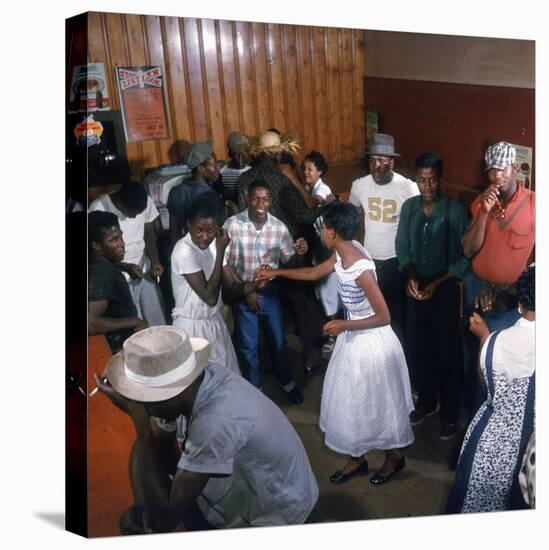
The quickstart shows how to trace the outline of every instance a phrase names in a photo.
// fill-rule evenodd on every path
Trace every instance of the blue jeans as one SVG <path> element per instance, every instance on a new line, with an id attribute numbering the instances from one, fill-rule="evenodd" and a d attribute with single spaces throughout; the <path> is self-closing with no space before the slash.
<path id="1" fill-rule="evenodd" d="M 475 309 L 475 300 L 479 291 L 489 285 L 488 281 L 482 280 L 472 271 L 463 281 L 464 302 L 463 306 L 464 320 L 465 325 L 464 330 L 465 387 L 466 395 L 466 404 L 470 418 L 472 418 L 480 406 L 485 401 L 486 397 L 483 393 L 478 374 L 478 360 L 480 349 L 478 338 L 468 330 L 469 317 Z M 482 316 L 485 320 L 491 332 L 504 329 L 514 325 L 520 316 L 516 307 L 508 311 L 498 312 L 483 312 Z"/>
<path id="2" fill-rule="evenodd" d="M 275 285 L 270 285 L 260 292 L 260 313 L 250 312 L 244 299 L 233 306 L 238 347 L 240 352 L 244 376 L 256 387 L 261 388 L 262 382 L 259 361 L 259 324 L 261 321 L 267 340 L 267 344 L 273 360 L 274 373 L 280 386 L 287 392 L 292 390 L 295 386 L 293 374 L 290 368 L 287 344 L 285 336 L 282 309 L 278 289 Z"/>

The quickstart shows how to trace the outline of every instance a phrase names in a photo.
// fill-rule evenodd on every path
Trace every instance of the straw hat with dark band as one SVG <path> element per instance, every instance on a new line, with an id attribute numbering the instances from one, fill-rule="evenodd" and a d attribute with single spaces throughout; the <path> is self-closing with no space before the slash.
<path id="1" fill-rule="evenodd" d="M 208 341 L 200 338 L 190 338 L 185 331 L 173 326 L 157 326 L 148 328 L 133 335 L 124 342 L 123 350 L 114 356 L 107 365 L 105 375 L 116 391 L 127 398 L 142 402 L 155 402 L 167 400 L 179 394 L 185 389 L 202 373 L 210 355 L 210 345 Z"/>

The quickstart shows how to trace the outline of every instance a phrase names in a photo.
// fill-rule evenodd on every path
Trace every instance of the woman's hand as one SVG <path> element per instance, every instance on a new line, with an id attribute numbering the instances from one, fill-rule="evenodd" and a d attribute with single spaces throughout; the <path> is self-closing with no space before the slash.
<path id="1" fill-rule="evenodd" d="M 345 321 L 337 319 L 327 322 L 323 327 L 323 332 L 332 336 L 336 336 L 345 330 Z"/>
<path id="2" fill-rule="evenodd" d="M 477 313 L 473 313 L 469 318 L 469 330 L 479 338 L 479 339 L 484 340 L 490 333 L 488 326 L 484 318 Z"/>
<path id="3" fill-rule="evenodd" d="M 223 254 L 230 242 L 230 238 L 227 232 L 221 227 L 219 227 L 215 239 L 216 245 L 216 249 L 218 254 Z"/>
<path id="4" fill-rule="evenodd" d="M 273 270 L 269 265 L 264 264 L 259 267 L 254 271 L 253 276 L 253 281 L 258 283 L 267 282 L 273 279 L 276 275 L 277 270 Z"/>

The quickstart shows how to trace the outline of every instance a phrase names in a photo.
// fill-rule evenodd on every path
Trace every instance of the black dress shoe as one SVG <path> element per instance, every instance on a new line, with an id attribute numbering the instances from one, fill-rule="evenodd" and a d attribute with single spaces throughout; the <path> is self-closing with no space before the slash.
<path id="1" fill-rule="evenodd" d="M 375 485 L 379 485 L 387 482 L 390 480 L 405 467 L 405 459 L 403 455 L 393 470 L 388 474 L 384 475 L 377 472 L 370 478 L 370 482 Z"/>
<path id="2" fill-rule="evenodd" d="M 302 393 L 296 385 L 293 389 L 288 392 L 287 393 L 289 400 L 292 404 L 299 404 L 303 403 L 304 399 L 304 398 Z"/>
<path id="3" fill-rule="evenodd" d="M 368 463 L 365 459 L 365 461 L 352 471 L 350 473 L 346 474 L 338 470 L 328 479 L 334 483 L 339 484 L 343 483 L 357 476 L 362 476 L 368 473 Z"/>

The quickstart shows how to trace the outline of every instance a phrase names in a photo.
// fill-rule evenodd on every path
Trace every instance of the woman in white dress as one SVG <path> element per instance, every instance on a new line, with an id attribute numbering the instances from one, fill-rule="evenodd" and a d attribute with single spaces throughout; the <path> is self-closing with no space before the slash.
<path id="1" fill-rule="evenodd" d="M 376 279 L 374 262 L 362 245 L 352 240 L 360 221 L 358 210 L 353 204 L 335 202 L 323 207 L 323 238 L 326 245 L 335 252 L 330 259 L 314 267 L 299 269 L 262 269 L 255 274 L 258 280 L 281 276 L 299 280 L 317 280 L 334 271 L 338 274 L 338 288 L 346 313 L 344 320 L 332 320 L 323 327 L 325 332 L 338 338 L 325 377 L 321 401 L 320 427 L 325 433 L 325 445 L 338 452 L 349 456 L 346 464 L 329 478 L 333 483 L 341 483 L 368 472 L 368 464 L 364 454 L 373 449 L 383 449 L 385 453 L 384 465 L 369 480 L 374 484 L 386 483 L 406 466 L 402 448 L 411 444 L 414 439 L 408 416 L 413 409 L 409 377 L 404 355 L 398 339 L 390 327 L 390 314 Z"/>
<path id="2" fill-rule="evenodd" d="M 223 303 L 221 297 L 221 287 L 224 253 L 230 240 L 220 224 L 224 206 L 218 195 L 212 191 L 198 195 L 188 211 L 188 234 L 177 242 L 171 256 L 171 274 L 175 305 L 172 313 L 173 325 L 185 330 L 189 336 L 203 338 L 209 341 L 211 346 L 210 360 L 226 365 L 230 370 L 240 374 L 238 362 L 227 326 L 221 314 Z"/>

